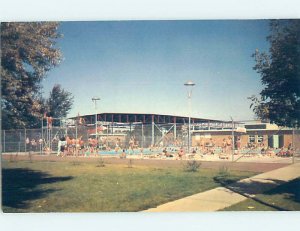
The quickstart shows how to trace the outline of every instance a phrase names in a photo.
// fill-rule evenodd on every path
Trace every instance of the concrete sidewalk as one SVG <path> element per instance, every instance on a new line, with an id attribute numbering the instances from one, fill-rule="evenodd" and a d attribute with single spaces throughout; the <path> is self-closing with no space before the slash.
<path id="1" fill-rule="evenodd" d="M 158 207 L 149 209 L 143 212 L 187 212 L 210 211 L 215 211 L 220 210 L 237 203 L 245 200 L 249 197 L 253 197 L 256 195 L 271 189 L 279 185 L 300 177 L 300 163 L 297 163 L 281 168 L 267 172 L 248 178 L 242 180 L 233 184 L 227 185 L 225 189 L 225 187 L 220 187 L 207 191 L 183 198 L 175 201 L 160 205 Z"/>

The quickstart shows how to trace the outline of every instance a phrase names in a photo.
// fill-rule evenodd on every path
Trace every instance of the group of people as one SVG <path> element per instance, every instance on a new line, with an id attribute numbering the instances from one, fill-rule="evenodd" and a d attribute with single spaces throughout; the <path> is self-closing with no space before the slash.
<path id="1" fill-rule="evenodd" d="M 184 148 L 182 147 L 178 148 L 180 149 L 174 148 L 169 148 L 169 149 L 165 147 L 166 148 L 163 148 L 162 152 L 157 154 L 157 157 L 164 158 L 171 158 L 182 159 L 186 154 L 186 152 Z"/>
<path id="2" fill-rule="evenodd" d="M 98 155 L 100 150 L 113 151 L 121 158 L 126 158 L 126 154 L 139 154 L 143 159 L 143 148 L 139 147 L 139 143 L 134 136 L 132 137 L 124 143 L 120 138 L 109 139 L 106 137 L 101 137 L 98 139 L 90 137 L 86 141 L 82 140 L 82 137 L 76 138 L 78 139 L 67 136 L 59 138 L 57 155 L 88 155 L 93 154 Z M 241 137 L 236 137 L 233 144 L 232 136 L 227 136 L 229 137 L 214 140 L 211 138 L 201 138 L 196 147 L 192 148 L 188 155 L 212 155 L 216 154 L 227 155 L 232 153 L 239 154 L 244 153 L 243 150 L 255 150 L 255 154 L 258 150 L 262 155 L 273 156 L 292 156 L 293 152 L 291 144 L 286 148 L 276 149 L 268 147 L 266 149 L 264 142 L 260 142 L 254 147 L 247 147 L 249 146 L 242 147 L 241 142 Z M 161 147 L 160 145 L 150 145 L 147 150 L 159 157 L 175 157 L 180 159 L 187 155 L 183 146 L 171 146 L 167 149 L 165 146 Z M 36 145 L 34 141 L 32 141 L 33 146 Z"/>
<path id="3" fill-rule="evenodd" d="M 36 151 L 40 150 L 41 146 L 43 142 L 44 141 L 40 138 L 39 140 L 38 138 L 36 139 L 32 138 L 31 141 L 29 137 L 27 137 L 25 141 L 26 145 L 26 150 L 31 151 Z"/>
<path id="4" fill-rule="evenodd" d="M 82 154 L 85 148 L 84 143 L 84 142 L 82 139 L 82 137 L 76 138 L 78 139 L 74 138 L 68 136 L 64 137 L 61 137 L 58 142 L 58 145 L 57 156 L 74 155 L 78 155 Z"/>
<path id="5" fill-rule="evenodd" d="M 292 146 L 292 143 L 290 143 L 287 148 L 283 147 L 279 148 L 269 148 L 271 147 L 263 148 L 261 149 L 261 153 L 262 155 L 266 155 L 272 157 L 278 156 L 279 157 L 290 157 L 294 155 L 294 150 Z"/>
<path id="6" fill-rule="evenodd" d="M 110 151 L 111 149 L 106 139 L 101 139 L 99 140 L 95 138 L 91 137 L 89 137 L 87 141 L 84 141 L 81 135 L 78 139 L 67 136 L 59 138 L 58 143 L 57 156 L 74 155 L 90 155 L 92 154 L 97 155 L 100 149 Z M 120 140 L 117 138 L 115 141 L 115 151 L 118 152 L 120 148 Z"/>
<path id="7" fill-rule="evenodd" d="M 229 136 L 226 140 L 224 137 L 222 144 L 222 149 L 223 153 L 230 153 L 228 152 L 232 151 L 232 137 Z M 239 142 L 240 144 L 240 139 Z"/>
<path id="8" fill-rule="evenodd" d="M 156 158 L 164 158 L 176 157 L 180 159 L 182 159 L 185 155 L 186 153 L 183 147 L 179 148 L 181 149 L 170 148 L 166 148 L 166 147 L 161 150 L 161 148 L 157 147 L 150 146 L 149 149 L 149 150 L 152 154 L 147 155 L 151 158 L 155 157 Z M 142 160 L 144 157 L 144 148 L 133 148 L 133 150 L 130 146 L 129 149 L 121 149 L 122 151 L 120 152 L 119 157 L 121 159 L 125 159 L 127 158 L 127 154 L 131 154 L 130 155 L 134 153 L 140 157 Z M 116 149 L 116 153 L 118 153 L 117 151 Z"/>
<path id="9" fill-rule="evenodd" d="M 222 140 L 222 144 L 219 146 L 216 145 L 215 141 L 211 138 L 209 138 L 209 140 L 202 138 L 198 144 L 199 149 L 200 153 L 205 155 L 208 154 L 214 154 L 216 149 L 221 147 L 222 153 L 229 153 L 232 149 L 232 137 L 230 136 L 227 137 L 229 138 L 225 138 Z M 236 143 L 238 147 L 239 149 L 240 147 L 240 141 L 239 137 Z"/>

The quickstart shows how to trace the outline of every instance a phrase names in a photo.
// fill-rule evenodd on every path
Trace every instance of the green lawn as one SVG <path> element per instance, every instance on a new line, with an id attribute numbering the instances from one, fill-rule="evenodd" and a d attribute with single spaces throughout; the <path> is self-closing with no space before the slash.
<path id="1" fill-rule="evenodd" d="M 257 195 L 254 199 L 248 199 L 244 201 L 224 209 L 226 211 L 300 211 L 300 178 L 297 179 L 281 185 L 277 187 L 262 194 Z"/>
<path id="2" fill-rule="evenodd" d="M 135 166 L 134 163 L 130 169 L 126 161 L 123 165 L 118 165 L 106 164 L 105 167 L 99 167 L 99 163 L 59 162 L 37 162 L 31 163 L 27 161 L 12 162 L 2 161 L 2 192 L 3 197 L 2 208 L 4 212 L 84 212 L 107 211 L 140 211 L 170 201 L 220 186 L 216 177 L 222 173 L 217 169 L 201 169 L 197 172 L 185 172 L 183 167 L 158 168 L 146 166 Z M 228 178 L 230 182 L 254 175 L 256 173 L 236 171 L 230 171 Z"/>

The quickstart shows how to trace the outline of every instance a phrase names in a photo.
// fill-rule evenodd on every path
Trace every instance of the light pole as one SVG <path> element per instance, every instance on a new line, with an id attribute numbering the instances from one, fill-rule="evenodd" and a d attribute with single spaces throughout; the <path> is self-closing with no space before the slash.
<path id="1" fill-rule="evenodd" d="M 98 141 L 97 132 L 97 101 L 101 99 L 98 97 L 93 97 L 92 100 L 94 102 L 95 108 L 95 130 L 96 138 Z"/>
<path id="2" fill-rule="evenodd" d="M 195 87 L 195 83 L 190 80 L 183 84 L 187 87 L 188 95 L 188 108 L 189 112 L 188 110 L 189 115 L 188 128 L 188 153 L 190 152 L 191 142 L 191 105 L 192 89 L 194 85 Z"/>

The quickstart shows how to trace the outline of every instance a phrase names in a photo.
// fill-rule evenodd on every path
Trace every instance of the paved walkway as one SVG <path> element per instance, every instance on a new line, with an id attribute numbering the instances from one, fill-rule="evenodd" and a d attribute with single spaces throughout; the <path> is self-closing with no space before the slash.
<path id="1" fill-rule="evenodd" d="M 158 206 L 158 207 L 145 210 L 145 212 L 182 212 L 215 211 L 220 210 L 237 203 L 245 200 L 249 197 L 254 197 L 254 196 L 277 186 L 284 183 L 300 177 L 300 163 L 296 163 L 298 164 L 289 165 L 285 167 L 274 170 L 267 172 L 248 178 L 242 180 L 236 183 L 229 185 L 225 187 L 220 187 L 171 202 Z"/>

